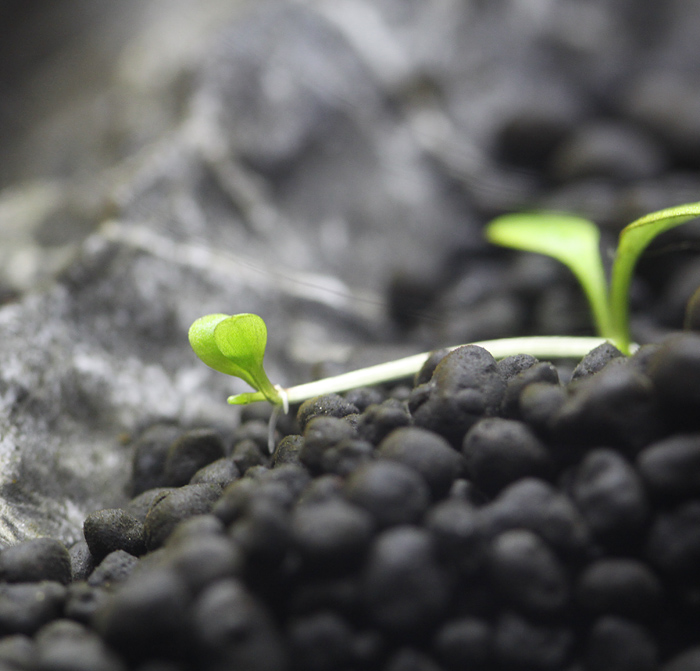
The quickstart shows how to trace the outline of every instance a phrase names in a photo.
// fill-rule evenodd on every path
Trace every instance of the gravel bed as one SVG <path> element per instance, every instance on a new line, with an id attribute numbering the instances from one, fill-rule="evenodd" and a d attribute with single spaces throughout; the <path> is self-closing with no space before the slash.
<path id="1" fill-rule="evenodd" d="M 391 671 L 487 670 L 690 671 L 700 666 L 700 336 L 685 333 L 642 348 L 629 360 L 607 344 L 590 353 L 564 381 L 564 370 L 522 354 L 497 362 L 485 350 L 472 346 L 432 357 L 411 386 L 361 390 L 309 400 L 279 424 L 276 451 L 267 455 L 267 426 L 258 408 L 248 408 L 231 441 L 211 429 L 184 430 L 168 424 L 149 427 L 135 444 L 131 501 L 124 509 L 96 510 L 85 519 L 84 540 L 69 548 L 48 537 L 29 541 L 0 552 L 0 669 L 310 671 L 376 669 Z"/>
<path id="2" fill-rule="evenodd" d="M 700 671 L 700 334 L 679 332 L 686 302 L 700 284 L 696 225 L 660 239 L 640 263 L 631 296 L 633 333 L 644 346 L 630 359 L 604 345 L 579 362 L 547 362 L 522 354 L 499 362 L 476 346 L 434 354 L 412 382 L 313 399 L 279 420 L 275 452 L 268 455 L 267 406 L 246 408 L 232 433 L 167 423 L 150 426 L 134 439 L 130 499 L 124 508 L 93 511 L 84 521 L 84 539 L 69 547 L 51 537 L 29 540 L 0 551 L 0 671 Z M 173 166 L 159 157 L 150 180 L 164 184 L 154 220 L 166 222 L 183 209 L 180 194 L 202 191 L 199 174 L 254 176 L 274 200 L 254 202 L 242 228 L 257 231 L 256 212 L 290 212 L 298 225 L 328 220 L 328 212 L 353 222 L 405 223 L 401 237 L 427 234 L 418 249 L 429 261 L 388 277 L 387 302 L 392 329 L 433 346 L 514 335 L 590 333 L 589 314 L 569 273 L 549 259 L 494 250 L 484 243 L 480 227 L 494 215 L 531 206 L 576 211 L 600 222 L 607 246 L 623 225 L 646 212 L 698 199 L 700 180 L 700 88 L 696 84 L 698 15 L 688 0 L 661 3 L 555 3 L 550 26 L 541 12 L 511 12 L 508 3 L 464 3 L 448 26 L 439 16 L 415 53 L 407 49 L 408 76 L 378 67 L 389 78 L 381 86 L 365 72 L 384 64 L 381 54 L 358 60 L 346 39 L 321 16 L 274 5 L 199 65 L 188 65 L 175 90 L 194 74 L 196 99 L 227 111 L 204 135 L 228 138 L 238 157 L 205 161 L 175 146 Z M 149 343 L 176 338 L 178 296 L 154 294 L 136 331 Z M 300 77 L 283 109 L 263 104 L 279 60 L 304 73 L 319 53 L 313 89 Z M 409 14 L 424 29 L 420 3 L 377 2 L 397 21 L 396 44 L 410 44 Z M 369 252 L 386 251 L 361 229 L 350 236 L 360 275 L 384 269 Z M 122 308 L 142 266 L 119 265 L 116 302 L 129 328 L 138 312 Z M 193 202 L 214 221 L 237 222 L 215 188 Z M 139 184 L 118 215 L 127 220 L 156 206 Z M 79 116 L 72 137 L 111 147 L 115 133 L 91 133 Z M 69 165 L 73 153 L 32 155 L 32 164 Z M 103 319 L 118 357 L 125 335 L 110 316 Z M 149 137 L 162 124 L 146 114 L 146 126 L 127 126 L 134 137 Z M 312 246 L 323 236 L 312 226 L 300 229 L 300 239 Z M 344 243 L 327 265 L 335 269 L 350 256 Z M 0 277 L 0 301 L 14 300 L 15 290 Z M 79 321 L 104 299 L 80 302 Z M 440 232 L 448 248 L 443 255 L 429 247 Z M 496 8 L 479 24 L 472 8 Z M 700 298 L 688 321 L 698 329 Z M 91 282 L 78 272 L 74 284 Z M 120 87 L 108 99 L 122 99 Z"/>

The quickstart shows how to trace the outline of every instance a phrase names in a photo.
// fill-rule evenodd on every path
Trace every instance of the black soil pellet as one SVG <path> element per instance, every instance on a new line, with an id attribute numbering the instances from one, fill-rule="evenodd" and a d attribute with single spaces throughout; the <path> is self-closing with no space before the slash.
<path id="1" fill-rule="evenodd" d="M 429 656 L 420 650 L 410 647 L 403 647 L 394 652 L 384 666 L 384 671 L 441 671 L 440 666 Z"/>
<path id="2" fill-rule="evenodd" d="M 700 402 L 700 335 L 692 333 L 671 338 L 662 344 L 650 357 L 648 365 L 648 374 L 658 393 L 659 401 L 668 417 L 678 425 L 696 428 L 700 427 L 700 417 L 696 411 Z"/>
<path id="3" fill-rule="evenodd" d="M 359 413 L 363 413 L 371 405 L 379 404 L 386 400 L 386 395 L 379 387 L 362 387 L 346 392 L 343 396 L 346 401 L 356 407 Z"/>
<path id="4" fill-rule="evenodd" d="M 0 641 L 0 663 L 7 665 L 8 671 L 16 669 L 31 669 L 36 667 L 37 661 L 37 655 L 36 644 L 33 638 L 25 634 L 9 634 L 4 636 Z"/>
<path id="5" fill-rule="evenodd" d="M 572 380 L 578 380 L 592 375 L 600 371 L 612 360 L 624 356 L 621 352 L 610 343 L 604 343 L 595 348 L 585 356 L 581 360 L 574 369 L 572 376 Z"/>
<path id="6" fill-rule="evenodd" d="M 177 487 L 187 484 L 195 473 L 201 468 L 223 457 L 225 452 L 225 446 L 222 438 L 216 431 L 209 429 L 198 429 L 185 432 L 175 440 L 169 448 L 166 457 L 164 467 L 164 478 L 163 485 Z"/>
<path id="7" fill-rule="evenodd" d="M 514 611 L 506 611 L 496 621 L 494 633 L 494 657 L 503 667 L 510 668 L 540 670 L 553 670 L 563 668 L 572 647 L 574 638 L 571 630 L 559 624 L 551 624 L 529 619 Z"/>
<path id="8" fill-rule="evenodd" d="M 241 424 L 235 431 L 233 439 L 233 444 L 243 441 L 251 440 L 255 443 L 263 454 L 267 454 L 269 450 L 268 442 L 269 438 L 269 422 L 258 419 L 250 419 Z"/>
<path id="9" fill-rule="evenodd" d="M 138 563 L 138 559 L 129 553 L 123 550 L 116 550 L 105 557 L 94 570 L 87 579 L 87 584 L 93 587 L 101 587 L 110 588 L 126 581 Z"/>
<path id="10" fill-rule="evenodd" d="M 592 627 L 586 643 L 585 655 L 586 669 L 593 671 L 608 671 L 612 669 L 623 671 L 653 671 L 657 668 L 658 656 L 657 646 L 647 629 L 643 626 L 624 618 L 608 615 L 597 620 Z"/>
<path id="11" fill-rule="evenodd" d="M 56 620 L 40 630 L 37 635 L 37 648 L 38 668 L 45 669 L 70 669 L 74 671 L 126 671 L 127 666 L 104 642 L 95 632 L 83 625 L 69 620 Z"/>
<path id="12" fill-rule="evenodd" d="M 476 486 L 489 496 L 493 496 L 513 482 L 529 476 L 543 478 L 550 477 L 553 473 L 553 464 L 546 447 L 527 425 L 514 420 L 498 418 L 488 418 L 478 421 L 465 435 L 462 446 L 462 453 L 465 459 L 467 473 Z"/>
<path id="13" fill-rule="evenodd" d="M 571 393 L 554 420 L 555 436 L 560 443 L 593 447 L 604 445 L 624 449 L 633 455 L 654 439 L 662 435 L 663 427 L 655 386 L 647 376 L 639 372 L 624 359 L 616 359 L 595 375 L 586 377 L 570 386 Z"/>
<path id="14" fill-rule="evenodd" d="M 199 469 L 190 479 L 189 484 L 213 484 L 224 488 L 239 478 L 241 473 L 238 467 L 232 459 L 224 457 L 213 462 Z"/>
<path id="15" fill-rule="evenodd" d="M 303 433 L 308 422 L 314 417 L 325 416 L 340 418 L 353 414 L 357 414 L 359 410 L 356 406 L 342 397 L 336 394 L 329 394 L 316 398 L 310 399 L 301 404 L 297 413 L 297 420 Z"/>
<path id="16" fill-rule="evenodd" d="M 380 442 L 376 452 L 378 457 L 396 461 L 413 468 L 424 478 L 430 489 L 433 499 L 440 499 L 446 495 L 454 481 L 463 473 L 464 463 L 459 453 L 443 438 L 429 431 L 416 427 L 407 427 L 394 430 Z"/>
<path id="17" fill-rule="evenodd" d="M 112 588 L 94 587 L 83 581 L 77 581 L 68 586 L 68 590 L 63 611 L 63 615 L 72 620 L 86 624 L 91 624 L 96 614 L 110 597 Z"/>
<path id="18" fill-rule="evenodd" d="M 432 533 L 439 554 L 444 561 L 456 568 L 458 572 L 467 574 L 474 573 L 485 562 L 486 542 L 486 535 L 482 518 L 473 505 L 462 499 L 456 498 L 450 498 L 431 507 L 425 517 L 425 525 Z"/>
<path id="19" fill-rule="evenodd" d="M 426 481 L 412 468 L 396 461 L 386 459 L 361 465 L 345 482 L 344 492 L 348 500 L 369 512 L 377 526 L 382 527 L 417 522 L 427 509 L 430 501 L 430 493 Z"/>
<path id="20" fill-rule="evenodd" d="M 249 502 L 242 514 L 229 528 L 229 535 L 241 548 L 246 555 L 248 567 L 257 573 L 264 574 L 265 570 L 276 568 L 285 558 L 288 551 L 292 544 L 292 532 L 290 526 L 290 511 L 272 499 L 256 498 Z"/>
<path id="21" fill-rule="evenodd" d="M 288 636 L 293 667 L 310 671 L 323 671 L 327 669 L 346 668 L 354 661 L 354 633 L 348 622 L 338 614 L 331 611 L 322 611 L 293 619 L 290 623 L 288 630 Z"/>
<path id="22" fill-rule="evenodd" d="M 71 573 L 73 582 L 84 580 L 91 574 L 95 567 L 96 563 L 86 541 L 78 541 L 69 548 L 69 553 L 71 564 Z"/>
<path id="23" fill-rule="evenodd" d="M 216 581 L 241 575 L 244 569 L 244 555 L 235 543 L 231 543 L 222 533 L 194 533 L 174 539 L 175 533 L 168 540 L 168 547 L 167 562 L 184 582 L 191 594 L 197 594 Z"/>
<path id="24" fill-rule="evenodd" d="M 523 393 L 527 387 L 533 384 L 542 383 L 554 385 L 559 385 L 559 375 L 557 370 L 551 363 L 541 362 L 526 368 L 515 375 L 508 379 L 501 406 L 501 415 L 508 418 L 519 419 L 521 414 L 520 400 Z"/>
<path id="25" fill-rule="evenodd" d="M 651 524 L 646 545 L 646 556 L 654 567 L 668 576 L 680 579 L 692 577 L 698 579 L 700 563 L 700 500 L 692 500 L 668 511 L 660 512 Z"/>
<path id="26" fill-rule="evenodd" d="M 465 346 L 451 352 L 441 360 L 435 369 L 430 382 L 415 388 L 409 400 L 409 408 L 416 424 L 446 437 L 454 446 L 459 447 L 466 431 L 480 418 L 497 414 L 505 389 L 505 383 L 491 354 L 482 348 L 475 346 Z"/>
<path id="27" fill-rule="evenodd" d="M 230 458 L 239 473 L 245 474 L 248 470 L 258 466 L 266 466 L 270 460 L 267 447 L 261 448 L 257 442 L 250 438 L 246 438 L 236 443 L 233 448 Z"/>
<path id="28" fill-rule="evenodd" d="M 357 423 L 357 430 L 358 436 L 372 444 L 376 445 L 391 432 L 400 427 L 409 426 L 411 419 L 406 404 L 396 399 L 388 399 L 382 403 L 369 406 L 359 417 Z"/>
<path id="29" fill-rule="evenodd" d="M 616 451 L 605 449 L 597 449 L 590 452 L 576 468 L 571 485 L 571 492 L 574 501 L 586 520 L 590 530 L 606 546 L 617 550 L 640 543 L 649 515 L 649 505 L 646 491 L 641 478 L 629 462 Z"/>
<path id="30" fill-rule="evenodd" d="M 192 635 L 192 626 L 190 606 L 190 596 L 185 583 L 172 569 L 154 567 L 137 573 L 105 603 L 95 616 L 95 627 L 109 645 L 126 659 L 147 659 L 153 656 L 162 656 L 168 659 L 178 659 L 187 648 Z"/>
<path id="31" fill-rule="evenodd" d="M 321 457 L 321 470 L 325 473 L 346 477 L 355 471 L 360 465 L 371 460 L 374 456 L 374 446 L 366 440 L 347 438 L 325 450 Z"/>
<path id="32" fill-rule="evenodd" d="M 494 626 L 486 620 L 471 616 L 447 621 L 436 633 L 433 644 L 438 660 L 450 671 L 459 671 L 470 668 L 487 668 L 492 661 L 494 642 Z"/>
<path id="33" fill-rule="evenodd" d="M 124 509 L 139 521 L 144 522 L 147 515 L 153 503 L 167 493 L 174 490 L 175 488 L 159 487 L 147 490 L 136 496 L 128 502 Z"/>
<path id="34" fill-rule="evenodd" d="M 303 435 L 293 434 L 284 437 L 277 445 L 273 455 L 273 466 L 279 466 L 285 464 L 296 464 L 300 463 L 300 453 L 304 443 Z"/>
<path id="35" fill-rule="evenodd" d="M 137 440 L 133 448 L 131 494 L 135 497 L 145 491 L 165 485 L 165 465 L 169 449 L 182 432 L 181 428 L 171 424 L 156 424 L 147 429 Z"/>
<path id="36" fill-rule="evenodd" d="M 31 540 L 6 548 L 0 552 L 0 581 L 11 583 L 31 583 L 45 581 L 54 581 L 65 585 L 72 581 L 72 566 L 70 553 L 61 542 L 48 538 L 40 538 Z"/>
<path id="37" fill-rule="evenodd" d="M 215 502 L 220 498 L 221 489 L 218 485 L 204 484 L 193 484 L 165 492 L 152 503 L 144 522 L 144 536 L 146 547 L 150 550 L 155 549 L 161 545 L 179 522 L 193 515 L 206 513 L 210 512 Z"/>
<path id="38" fill-rule="evenodd" d="M 646 485 L 655 496 L 665 499 L 676 500 L 700 496 L 700 433 L 676 435 L 657 442 L 644 449 L 637 457 L 636 465 Z"/>
<path id="39" fill-rule="evenodd" d="M 67 593 L 67 587 L 57 582 L 49 581 L 22 583 L 0 583 L 0 631 L 3 635 L 14 634 L 20 634 L 33 635 L 44 625 L 59 617 L 62 612 Z"/>
<path id="40" fill-rule="evenodd" d="M 513 379 L 523 372 L 536 365 L 538 361 L 535 357 L 525 354 L 517 354 L 506 357 L 497 362 L 497 367 L 499 372 L 506 383 L 509 383 Z"/>
<path id="41" fill-rule="evenodd" d="M 590 544 L 590 532 L 587 523 L 573 502 L 563 493 L 550 484 L 536 478 L 525 478 L 507 487 L 490 503 L 479 510 L 480 528 L 482 533 L 494 537 L 503 531 L 520 528 L 527 529 L 539 535 L 556 550 L 567 555 L 581 555 Z"/>
<path id="42" fill-rule="evenodd" d="M 566 390 L 562 386 L 539 382 L 535 382 L 527 385 L 518 396 L 518 405 L 517 416 L 539 434 L 545 437 L 550 436 L 554 427 L 556 418 L 567 398 Z M 552 450 L 558 461 L 569 461 L 576 456 L 570 446 L 566 443 L 561 450 Z"/>
<path id="43" fill-rule="evenodd" d="M 422 367 L 416 374 L 414 378 L 414 387 L 417 387 L 430 381 L 435 370 L 435 369 L 442 359 L 449 353 L 449 349 L 442 349 L 431 352 Z"/>
<path id="44" fill-rule="evenodd" d="M 231 578 L 216 582 L 203 592 L 194 603 L 192 608 L 193 632 L 204 657 L 205 668 L 220 669 L 245 669 L 249 671 L 284 671 L 289 668 L 284 643 L 271 615 L 262 603 L 238 580 Z"/>
<path id="45" fill-rule="evenodd" d="M 112 551 L 122 550 L 136 556 L 145 553 L 144 526 L 140 521 L 122 509 L 106 509 L 91 513 L 85 520 L 83 527 L 83 532 L 88 546 L 97 564 Z"/>
<path id="46" fill-rule="evenodd" d="M 557 556 L 537 534 L 523 529 L 514 529 L 503 533 L 492 540 L 488 565 L 490 574 L 496 589 L 505 601 L 513 607 L 531 613 L 554 613 L 563 610 L 569 599 L 569 586 L 566 571 Z"/>
<path id="47" fill-rule="evenodd" d="M 662 671 L 695 671 L 700 668 L 700 646 L 685 651 L 677 655 L 662 667 Z"/>
<path id="48" fill-rule="evenodd" d="M 374 523 L 370 513 L 341 499 L 337 499 L 329 502 L 317 503 L 307 503 L 297 506 L 292 517 L 292 530 L 293 540 L 300 553 L 308 563 L 311 570 L 332 573 L 357 564 L 358 560 L 362 559 L 368 547 L 374 531 Z"/>
<path id="49" fill-rule="evenodd" d="M 236 481 L 224 489 L 221 496 L 214 505 L 211 512 L 224 524 L 228 525 L 240 517 L 253 499 L 272 498 L 282 505 L 291 504 L 291 497 L 287 489 L 281 484 L 266 488 L 263 492 L 254 479 L 250 477 L 245 477 Z"/>
<path id="50" fill-rule="evenodd" d="M 619 557 L 612 557 L 597 560 L 586 567 L 578 577 L 575 589 L 576 600 L 586 610 L 596 615 L 617 615 L 633 619 L 646 619 L 654 616 L 661 604 L 664 593 L 661 583 L 655 572 L 646 564 L 638 559 Z"/>
<path id="51" fill-rule="evenodd" d="M 437 623 L 446 610 L 450 600 L 450 585 L 447 575 L 440 569 L 434 544 L 428 532 L 412 526 L 401 526 L 382 532 L 376 539 L 369 553 L 363 576 L 363 598 L 368 616 L 373 623 L 392 632 L 404 634 L 424 634 L 426 629 Z"/>
<path id="52" fill-rule="evenodd" d="M 356 437 L 356 431 L 350 423 L 340 418 L 332 416 L 317 416 L 308 420 L 305 425 L 303 437 L 304 441 L 299 454 L 300 461 L 315 474 L 323 472 L 323 458 L 326 451 L 336 446 L 343 441 Z"/>

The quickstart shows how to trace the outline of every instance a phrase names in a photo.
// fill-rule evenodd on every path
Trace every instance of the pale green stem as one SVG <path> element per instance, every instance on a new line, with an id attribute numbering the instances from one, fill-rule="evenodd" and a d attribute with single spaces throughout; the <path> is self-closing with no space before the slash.
<path id="1" fill-rule="evenodd" d="M 332 393 L 339 393 L 360 387 L 374 385 L 411 377 L 421 369 L 431 353 L 426 352 L 419 354 L 295 386 L 286 389 L 287 402 L 291 405 L 296 404 L 314 397 Z M 594 337 L 559 336 L 535 336 L 500 339 L 470 343 L 487 349 L 497 360 L 522 352 L 540 358 L 581 358 L 598 346 L 608 341 L 604 338 Z M 237 397 L 244 403 L 266 400 L 264 395 L 260 393 L 231 396 L 228 401 L 235 403 Z M 460 346 L 447 348 L 453 350 Z"/>

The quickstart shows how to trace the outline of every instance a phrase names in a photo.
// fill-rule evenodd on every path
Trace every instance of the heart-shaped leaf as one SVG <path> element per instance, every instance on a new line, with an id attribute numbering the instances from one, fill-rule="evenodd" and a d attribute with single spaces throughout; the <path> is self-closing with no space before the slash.
<path id="1" fill-rule="evenodd" d="M 226 358 L 247 371 L 261 364 L 264 357 L 267 340 L 267 331 L 265 323 L 258 315 L 246 313 L 229 316 L 217 324 L 214 330 L 214 336 L 217 348 Z"/>
<path id="2" fill-rule="evenodd" d="M 258 315 L 244 313 L 235 315 L 214 314 L 203 317 L 194 322 L 189 331 L 189 339 L 192 347 L 198 357 L 208 365 L 218 371 L 241 378 L 275 404 L 282 403 L 279 392 L 268 379 L 263 367 L 263 362 L 267 339 L 267 331 L 264 321 Z"/>
<path id="3" fill-rule="evenodd" d="M 276 404 L 281 403 L 279 393 L 269 380 L 263 366 L 263 362 L 267 340 L 267 331 L 265 323 L 262 318 L 257 315 L 249 313 L 242 313 L 230 317 L 218 323 L 214 330 L 214 336 L 217 348 L 229 360 L 242 369 L 246 371 L 248 377 L 244 378 L 253 387 L 263 393 L 267 399 Z"/>
<path id="4" fill-rule="evenodd" d="M 217 345 L 214 333 L 217 326 L 222 322 L 230 318 L 230 315 L 217 313 L 204 316 L 196 320 L 191 326 L 188 333 L 189 342 L 196 355 L 206 364 L 217 371 L 243 379 L 250 384 L 252 380 L 246 370 L 223 354 Z"/>

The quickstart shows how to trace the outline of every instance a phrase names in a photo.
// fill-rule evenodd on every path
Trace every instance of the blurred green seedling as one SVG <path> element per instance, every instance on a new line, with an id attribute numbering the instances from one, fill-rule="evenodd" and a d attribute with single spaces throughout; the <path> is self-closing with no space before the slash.
<path id="1" fill-rule="evenodd" d="M 601 343 L 610 342 L 627 355 L 632 349 L 629 327 L 629 290 L 635 265 L 642 252 L 656 236 L 663 232 L 700 216 L 700 202 L 667 209 L 647 215 L 630 224 L 621 232 L 608 284 L 601 256 L 599 229 L 589 220 L 566 214 L 545 213 L 504 215 L 490 222 L 485 229 L 488 240 L 502 246 L 549 255 L 566 264 L 578 279 L 589 301 L 599 337 L 547 336 L 509 338 L 471 343 L 485 348 L 497 359 L 524 352 L 539 358 L 581 358 Z M 245 404 L 265 400 L 273 404 L 276 413 L 304 400 L 329 393 L 340 393 L 354 388 L 385 383 L 410 377 L 420 370 L 431 353 L 427 352 L 285 389 L 271 383 L 263 367 L 263 362 L 267 340 L 267 329 L 261 317 L 248 313 L 235 315 L 211 314 L 196 320 L 189 329 L 189 340 L 194 351 L 201 360 L 213 369 L 243 379 L 254 391 L 234 395 L 228 398 L 230 404 Z"/>
<path id="2" fill-rule="evenodd" d="M 666 231 L 700 216 L 700 203 L 692 203 L 666 209 L 646 215 L 625 227 L 620 234 L 608 284 L 600 252 L 600 231 L 593 222 L 576 216 L 548 212 L 508 214 L 497 218 L 486 226 L 486 237 L 492 243 L 521 250 L 541 253 L 557 259 L 569 267 L 580 283 L 589 302 L 598 334 L 627 355 L 632 349 L 629 322 L 629 291 L 635 266 L 642 253 L 654 238 Z"/>

